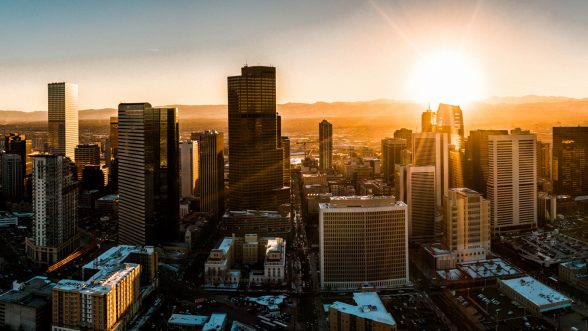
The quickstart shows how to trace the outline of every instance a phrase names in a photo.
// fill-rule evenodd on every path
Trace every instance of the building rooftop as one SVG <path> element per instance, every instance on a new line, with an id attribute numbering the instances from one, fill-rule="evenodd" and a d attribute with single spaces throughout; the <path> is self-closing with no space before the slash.
<path id="1" fill-rule="evenodd" d="M 154 246 L 142 246 L 124 245 L 120 245 L 111 248 L 103 253 L 99 257 L 83 266 L 84 269 L 96 269 L 115 268 L 119 266 L 127 259 L 130 254 L 135 253 L 142 253 L 150 255 L 154 253 Z"/>
<path id="2" fill-rule="evenodd" d="M 501 284 L 510 288 L 521 296 L 530 301 L 535 305 L 539 307 L 542 312 L 571 306 L 572 300 L 564 295 L 554 290 L 540 282 L 529 276 L 524 276 L 526 277 L 515 278 L 504 280 L 500 280 Z"/>
<path id="3" fill-rule="evenodd" d="M 0 302 L 7 302 L 16 303 L 30 307 L 39 307 L 50 302 L 52 288 L 57 284 L 50 282 L 47 277 L 37 276 L 23 283 L 13 282 L 13 289 L 12 289 L 0 295 Z"/>
<path id="4" fill-rule="evenodd" d="M 585 259 L 581 261 L 573 261 L 562 263 L 561 262 L 560 266 L 566 269 L 575 270 L 579 270 L 586 269 L 588 265 Z"/>
<path id="5" fill-rule="evenodd" d="M 217 248 L 215 249 L 223 251 L 224 254 L 226 255 L 231 247 L 233 243 L 233 239 L 230 237 L 225 237 L 219 244 Z"/>
<path id="6" fill-rule="evenodd" d="M 195 315 L 181 314 L 172 314 L 168 320 L 168 324 L 172 324 L 176 325 L 200 327 L 204 325 L 209 318 L 208 316 Z"/>
<path id="7" fill-rule="evenodd" d="M 211 314 L 210 318 L 203 327 L 202 330 L 203 331 L 222 330 L 227 318 L 227 314 L 223 313 L 215 313 Z"/>
<path id="8" fill-rule="evenodd" d="M 337 208 L 362 207 L 377 207 L 400 206 L 407 206 L 404 202 L 400 201 L 396 201 L 395 196 L 376 196 L 368 195 L 366 196 L 335 196 L 331 197 L 329 203 L 320 203 L 319 205 L 320 209 Z"/>
<path id="9" fill-rule="evenodd" d="M 119 198 L 118 194 L 110 194 L 103 196 L 97 199 L 97 201 L 114 201 L 118 199 Z"/>
<path id="10" fill-rule="evenodd" d="M 102 269 L 88 280 L 84 281 L 66 279 L 60 280 L 54 288 L 57 289 L 67 291 L 78 291 L 82 293 L 92 294 L 93 293 L 109 293 L 112 287 L 121 281 L 136 268 L 141 267 L 137 264 L 127 263 L 115 269 Z"/>
<path id="11" fill-rule="evenodd" d="M 353 298 L 357 305 L 352 305 L 340 302 L 333 303 L 330 307 L 338 311 L 358 317 L 393 326 L 396 322 L 390 313 L 388 313 L 384 305 L 376 292 L 362 292 L 360 293 L 354 293 Z"/>
<path id="12" fill-rule="evenodd" d="M 286 298 L 286 296 L 284 295 L 279 295 L 275 296 L 271 295 L 265 295 L 267 296 L 253 297 L 247 297 L 247 301 L 256 303 L 263 306 L 277 305 L 277 306 L 281 305 Z"/>

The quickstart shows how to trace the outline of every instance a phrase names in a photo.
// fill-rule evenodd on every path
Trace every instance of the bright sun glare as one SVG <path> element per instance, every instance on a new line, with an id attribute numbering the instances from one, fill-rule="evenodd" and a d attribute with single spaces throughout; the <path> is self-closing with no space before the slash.
<path id="1" fill-rule="evenodd" d="M 479 67 L 475 61 L 469 57 L 461 53 L 443 51 L 423 56 L 413 71 L 411 87 L 413 98 L 421 102 L 430 103 L 432 107 L 440 102 L 446 103 L 463 105 L 475 100 L 482 98 L 484 93 L 484 87 L 483 76 Z"/>

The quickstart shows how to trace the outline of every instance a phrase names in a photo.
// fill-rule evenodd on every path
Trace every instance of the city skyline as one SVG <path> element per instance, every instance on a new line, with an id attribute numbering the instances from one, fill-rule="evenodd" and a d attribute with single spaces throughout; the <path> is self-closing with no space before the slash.
<path id="1" fill-rule="evenodd" d="M 10 4 L 0 17 L 16 33 L 0 36 L 4 44 L 12 46 L 0 56 L 3 66 L 0 87 L 5 93 L 0 108 L 29 111 L 46 109 L 44 91 L 35 87 L 52 81 L 71 81 L 80 85 L 80 109 L 112 107 L 120 102 L 149 100 L 154 104 L 226 104 L 224 77 L 230 74 L 235 66 L 269 64 L 279 67 L 277 102 L 354 101 L 384 98 L 402 100 L 415 99 L 419 93 L 412 90 L 414 72 L 428 68 L 428 56 L 451 51 L 453 60 L 463 58 L 479 70 L 483 92 L 478 97 L 521 95 L 557 95 L 580 98 L 585 96 L 586 83 L 578 78 L 577 72 L 588 66 L 582 55 L 588 48 L 583 36 L 588 31 L 581 17 L 588 4 L 576 0 L 566 6 L 544 1 L 499 3 L 454 1 L 438 4 L 428 1 L 405 3 L 370 0 L 364 2 L 312 3 L 298 2 L 278 5 L 262 1 L 251 2 L 248 6 L 205 3 L 176 2 L 171 4 L 129 2 L 105 5 L 61 3 L 59 12 L 46 3 Z M 68 32 L 63 34 L 51 33 L 56 28 Z M 171 80 L 175 83 L 162 85 L 158 82 Z M 249 16 L 260 17 L 252 23 Z M 63 11 L 73 14 L 62 18 Z M 565 68 L 552 63 L 566 63 Z M 217 25 L 218 20 L 226 23 L 222 26 Z M 113 22 L 104 26 L 103 21 Z"/>

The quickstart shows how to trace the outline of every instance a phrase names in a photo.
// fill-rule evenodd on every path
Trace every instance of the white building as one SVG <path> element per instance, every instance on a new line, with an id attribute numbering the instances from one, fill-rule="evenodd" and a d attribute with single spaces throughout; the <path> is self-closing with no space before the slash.
<path id="1" fill-rule="evenodd" d="M 444 203 L 444 224 L 443 228 L 444 236 L 444 244 L 450 251 L 458 263 L 482 260 L 486 258 L 486 254 L 490 249 L 489 205 L 489 201 L 483 198 L 481 194 L 468 188 L 453 188 L 449 190 Z"/>
<path id="2" fill-rule="evenodd" d="M 487 184 L 487 196 L 490 201 L 491 227 L 494 235 L 505 231 L 537 228 L 537 201 L 536 134 L 511 134 L 509 135 L 492 135 L 488 137 L 489 174 Z"/>
<path id="3" fill-rule="evenodd" d="M 572 300 L 564 295 L 558 292 L 529 276 L 524 277 L 498 280 L 499 289 L 503 292 L 510 298 L 522 304 L 528 310 L 537 315 L 549 311 L 571 307 Z"/>
<path id="4" fill-rule="evenodd" d="M 319 214 L 320 280 L 322 289 L 359 289 L 367 283 L 375 287 L 388 287 L 401 286 L 408 283 L 408 238 L 407 207 L 404 202 L 397 201 L 391 196 L 352 196 L 348 197 L 332 197 L 328 203 L 321 203 Z"/>

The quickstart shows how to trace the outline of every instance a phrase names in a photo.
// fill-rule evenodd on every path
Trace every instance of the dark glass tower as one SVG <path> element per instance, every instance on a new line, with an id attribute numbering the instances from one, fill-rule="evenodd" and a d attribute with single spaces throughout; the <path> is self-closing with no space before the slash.
<path id="1" fill-rule="evenodd" d="M 464 148 L 464 129 L 463 114 L 459 105 L 451 105 L 440 103 L 435 116 L 435 132 L 447 133 L 449 138 L 449 145 L 454 145 L 453 149 L 459 150 Z"/>
<path id="2" fill-rule="evenodd" d="M 252 67 L 244 66 L 242 70 L 241 76 L 228 77 L 229 162 L 229 197 L 228 206 L 230 210 L 277 210 L 278 206 L 289 201 L 289 188 L 283 185 L 283 152 L 281 146 L 281 135 L 279 116 L 276 111 L 276 72 L 274 67 L 256 66 Z"/>
<path id="3" fill-rule="evenodd" d="M 553 127 L 553 159 L 552 159 L 554 191 L 557 194 L 565 194 L 575 196 L 588 195 L 588 127 L 576 127 Z"/>
<path id="4" fill-rule="evenodd" d="M 325 170 L 333 168 L 332 162 L 333 152 L 333 131 L 332 124 L 327 121 L 328 120 L 323 120 L 319 125 L 319 164 L 321 170 Z"/>
<path id="5" fill-rule="evenodd" d="M 213 130 L 209 130 L 202 132 L 195 132 L 191 134 L 191 140 L 198 141 L 198 178 L 197 191 L 200 197 L 200 212 L 212 212 L 216 221 L 224 214 L 224 134 Z"/>
<path id="6" fill-rule="evenodd" d="M 139 245 L 156 244 L 175 239 L 178 231 L 179 205 L 179 128 L 176 108 L 152 108 L 149 103 L 119 104 L 118 115 L 119 120 L 118 135 L 118 154 L 119 222 L 119 243 Z"/>
<path id="7" fill-rule="evenodd" d="M 382 172 L 385 181 L 392 186 L 396 185 L 395 184 L 395 164 L 401 164 L 401 158 L 402 152 L 407 146 L 407 140 L 400 138 L 386 138 L 381 141 L 383 164 Z"/>

